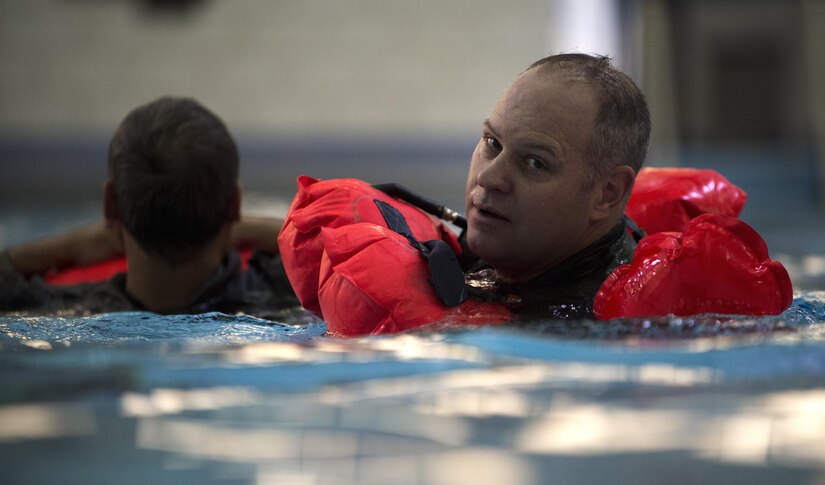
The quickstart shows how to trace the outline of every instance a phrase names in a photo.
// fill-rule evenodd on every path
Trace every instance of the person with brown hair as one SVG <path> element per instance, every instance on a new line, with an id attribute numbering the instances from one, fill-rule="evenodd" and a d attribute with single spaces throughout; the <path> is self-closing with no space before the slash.
<path id="1" fill-rule="evenodd" d="M 123 310 L 147 310 L 159 313 L 183 313 L 252 311 L 256 313 L 298 305 L 279 262 L 275 241 L 282 222 L 276 219 L 240 218 L 241 190 L 238 180 L 239 158 L 235 142 L 221 119 L 193 99 L 164 97 L 130 111 L 109 143 L 108 178 L 104 185 L 103 201 L 105 221 L 49 238 L 9 248 L 0 255 L 0 310 L 76 310 L 93 313 Z M 69 286 L 50 286 L 37 276 L 51 269 L 104 260 L 123 253 L 129 269 L 107 281 Z M 232 246 L 250 244 L 265 249 L 251 257 L 248 270 L 241 271 L 241 258 Z"/>

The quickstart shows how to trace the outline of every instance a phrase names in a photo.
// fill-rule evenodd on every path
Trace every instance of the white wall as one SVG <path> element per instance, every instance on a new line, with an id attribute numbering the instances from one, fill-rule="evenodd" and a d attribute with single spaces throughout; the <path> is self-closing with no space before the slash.
<path id="1" fill-rule="evenodd" d="M 505 85 L 528 64 L 547 53 L 548 2 L 541 0 L 428 0 L 410 1 L 240 0 L 208 1 L 187 15 L 151 15 L 136 1 L 47 0 L 1 1 L 0 10 L 0 133 L 7 136 L 19 133 L 42 134 L 52 132 L 110 132 L 130 108 L 164 94 L 192 95 L 220 114 L 235 132 L 287 134 L 317 132 L 385 134 L 402 132 L 453 133 L 476 129 Z"/>

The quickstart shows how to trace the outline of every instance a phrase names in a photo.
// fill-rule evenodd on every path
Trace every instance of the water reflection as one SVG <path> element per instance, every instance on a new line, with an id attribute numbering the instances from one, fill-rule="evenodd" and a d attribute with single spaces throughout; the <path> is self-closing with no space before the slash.
<path id="1" fill-rule="evenodd" d="M 28 404 L 4 406 L 0 406 L 0 442 L 11 442 L 23 440 L 33 440 L 93 435 L 97 430 L 93 408 L 87 404 L 56 404 Z"/>
<path id="2" fill-rule="evenodd" d="M 217 387 L 204 389 L 156 389 L 146 394 L 131 392 L 123 393 L 120 399 L 121 415 L 129 417 L 148 417 L 171 414 L 178 414 L 185 411 L 194 411 L 215 410 L 235 406 L 253 404 L 262 400 L 262 396 L 250 389 L 244 388 L 229 388 Z"/>
<path id="3" fill-rule="evenodd" d="M 825 471 L 825 389 L 769 392 L 729 392 L 715 387 L 694 388 L 710 382 L 706 370 L 691 373 L 662 372 L 662 368 L 614 369 L 583 366 L 544 372 L 541 367 L 517 366 L 486 371 L 454 371 L 440 375 L 332 386 L 310 393 L 269 395 L 244 389 L 157 390 L 145 395 L 129 394 L 121 399 L 123 414 L 136 417 L 135 447 L 182 455 L 190 459 L 255 465 L 256 480 L 312 475 L 322 483 L 503 483 L 545 483 L 540 458 L 637 456 L 650 458 L 669 453 L 706 464 L 774 468 L 778 466 Z M 606 470 L 593 469 L 580 475 L 594 480 Z M 652 478 L 635 483 L 659 483 Z"/>
<path id="4" fill-rule="evenodd" d="M 99 482 L 118 483 L 377 483 L 405 484 L 659 483 L 680 477 L 695 483 L 823 483 L 825 469 L 825 334 L 822 301 L 802 298 L 787 314 L 775 319 L 671 319 L 608 324 L 600 331 L 593 322 L 579 322 L 579 329 L 595 328 L 589 336 L 497 327 L 347 340 L 321 337 L 324 327 L 285 325 L 217 315 L 186 320 L 190 327 L 174 326 L 165 318 L 131 320 L 126 315 L 108 315 L 109 328 L 98 319 L 75 319 L 65 335 L 53 321 L 0 319 L 0 463 L 7 483 Z M 136 341 L 136 326 L 150 338 Z M 73 341 L 69 335 L 90 337 Z"/>

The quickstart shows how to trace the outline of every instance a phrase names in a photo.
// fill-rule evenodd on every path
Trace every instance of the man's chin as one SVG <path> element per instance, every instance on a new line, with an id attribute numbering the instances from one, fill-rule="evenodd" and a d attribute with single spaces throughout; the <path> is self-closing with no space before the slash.
<path id="1" fill-rule="evenodd" d="M 469 233 L 467 239 L 468 246 L 472 252 L 484 261 L 491 265 L 495 262 L 502 263 L 511 256 L 511 250 L 506 247 L 505 243 L 486 234 L 476 234 L 474 238 L 472 233 Z"/>
<path id="2" fill-rule="evenodd" d="M 510 246 L 505 243 L 482 238 L 475 239 L 473 243 L 468 236 L 468 245 L 471 251 L 483 261 L 494 269 L 501 276 L 503 280 L 517 282 L 519 279 L 516 275 L 520 274 L 524 268 L 517 261 L 513 259 L 513 252 Z"/>

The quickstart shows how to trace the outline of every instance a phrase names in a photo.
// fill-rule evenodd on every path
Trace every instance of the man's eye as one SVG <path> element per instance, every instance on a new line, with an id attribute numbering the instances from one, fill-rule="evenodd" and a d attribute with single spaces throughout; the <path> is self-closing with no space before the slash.
<path id="1" fill-rule="evenodd" d="M 547 164 L 543 161 L 539 159 L 532 157 L 528 157 L 525 161 L 527 168 L 534 171 L 543 170 L 547 168 Z"/>
<path id="2" fill-rule="evenodd" d="M 485 146 L 489 149 L 495 151 L 499 151 L 501 150 L 501 146 L 498 141 L 494 138 L 490 136 L 484 136 L 483 139 Z"/>

